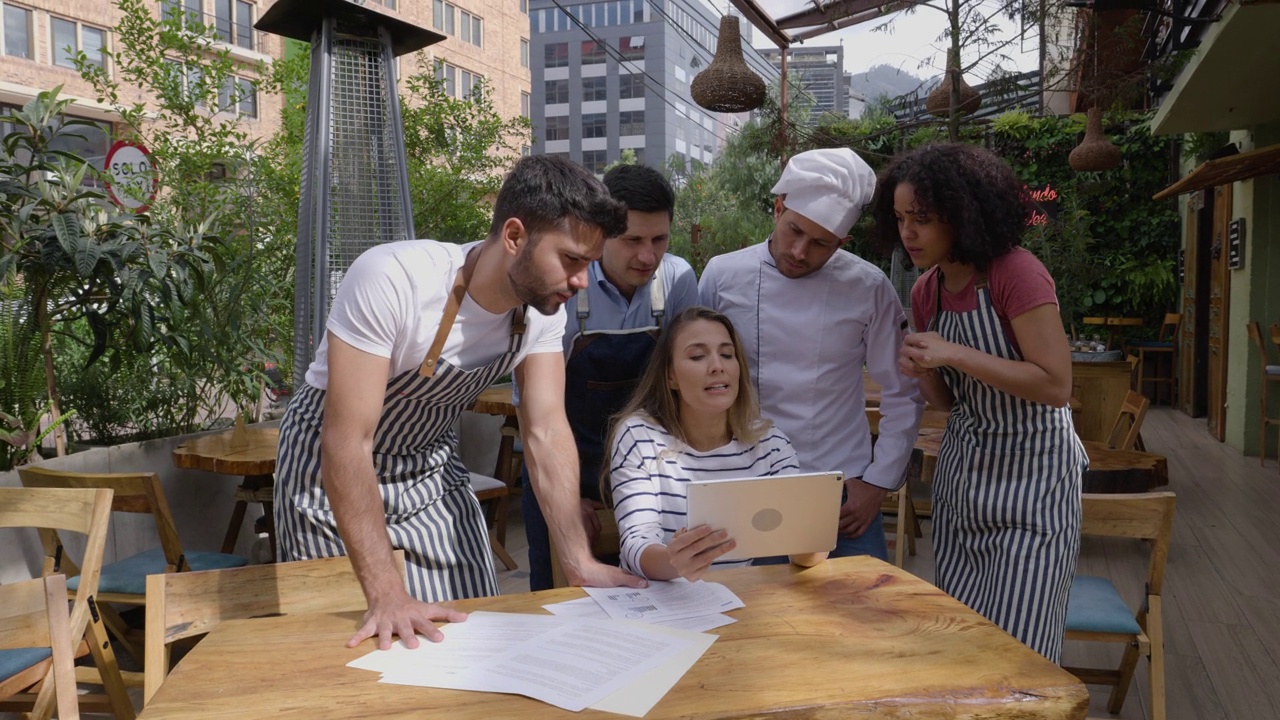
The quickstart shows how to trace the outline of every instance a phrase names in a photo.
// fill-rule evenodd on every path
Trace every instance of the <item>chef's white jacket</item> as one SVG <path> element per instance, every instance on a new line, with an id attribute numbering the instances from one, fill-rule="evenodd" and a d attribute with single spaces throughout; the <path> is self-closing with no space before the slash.
<path id="1" fill-rule="evenodd" d="M 794 443 L 802 472 L 838 471 L 882 488 L 896 489 L 901 483 L 916 438 L 924 406 L 916 381 L 898 373 L 897 358 L 907 327 L 904 311 L 888 276 L 876 266 L 844 250 L 838 250 L 820 270 L 798 279 L 785 278 L 777 269 L 766 242 L 710 259 L 699 284 L 701 302 L 729 317 L 742 338 L 763 414 L 774 421 Z M 882 387 L 879 435 L 874 451 L 866 414 L 863 381 L 863 366 Z"/>

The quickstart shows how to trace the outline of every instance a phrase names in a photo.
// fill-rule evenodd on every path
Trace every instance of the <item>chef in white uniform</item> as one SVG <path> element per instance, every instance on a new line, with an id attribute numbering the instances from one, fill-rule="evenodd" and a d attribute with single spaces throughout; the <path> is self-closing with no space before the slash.
<path id="1" fill-rule="evenodd" d="M 840 248 L 875 190 L 875 174 L 851 149 L 839 148 L 808 151 L 792 157 L 772 191 L 776 194 L 774 231 L 765 242 L 710 259 L 699 284 L 701 302 L 729 317 L 741 335 L 764 416 L 771 418 L 794 443 L 802 472 L 841 470 L 847 479 L 835 557 L 866 554 L 888 559 L 880 509 L 885 493 L 900 486 L 916 437 L 924 406 L 915 381 L 898 373 L 897 354 L 908 328 L 904 311 L 890 280 L 880 268 Z M 873 451 L 863 386 L 863 367 L 881 387 L 879 436 Z"/>

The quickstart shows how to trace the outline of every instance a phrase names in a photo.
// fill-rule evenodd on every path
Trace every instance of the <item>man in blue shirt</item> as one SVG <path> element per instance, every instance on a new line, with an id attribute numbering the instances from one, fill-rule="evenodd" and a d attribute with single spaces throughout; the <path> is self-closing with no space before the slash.
<path id="1" fill-rule="evenodd" d="M 579 452 L 582 519 L 590 541 L 601 531 L 595 510 L 603 508 L 598 482 L 608 455 L 605 445 L 610 417 L 622 409 L 648 363 L 665 320 L 698 303 L 697 277 L 688 262 L 667 252 L 674 207 L 674 191 L 660 172 L 646 166 L 622 165 L 610 170 L 603 179 L 613 197 L 628 206 L 628 225 L 625 234 L 605 240 L 602 258 L 589 265 L 587 286 L 566 303 L 567 325 L 565 335 L 566 372 L 565 387 L 566 410 Z M 529 547 L 530 587 L 535 591 L 553 587 L 547 526 L 534 493 L 526 480 L 521 501 Z"/>

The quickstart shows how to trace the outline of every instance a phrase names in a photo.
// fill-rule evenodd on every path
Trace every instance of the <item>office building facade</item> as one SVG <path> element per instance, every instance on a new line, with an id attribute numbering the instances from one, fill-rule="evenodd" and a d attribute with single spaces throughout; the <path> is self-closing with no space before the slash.
<path id="1" fill-rule="evenodd" d="M 532 113 L 535 154 L 562 154 L 598 173 L 619 159 L 624 149 L 633 151 L 638 161 L 662 169 L 673 156 L 683 163 L 698 162 L 709 164 L 717 154 L 735 118 L 700 108 L 690 97 L 690 82 L 711 62 L 716 46 L 720 18 L 698 0 L 617 0 L 572 4 L 562 0 L 532 0 L 530 4 L 530 34 L 532 46 Z M 750 26 L 743 22 L 745 60 L 767 82 L 775 82 L 778 74 L 748 42 Z"/>

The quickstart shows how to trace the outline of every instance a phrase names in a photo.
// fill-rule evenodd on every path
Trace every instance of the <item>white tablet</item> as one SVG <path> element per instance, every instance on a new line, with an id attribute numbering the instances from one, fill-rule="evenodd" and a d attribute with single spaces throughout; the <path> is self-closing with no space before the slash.
<path id="1" fill-rule="evenodd" d="M 736 542 L 736 548 L 720 558 L 724 560 L 743 559 L 828 551 L 836 547 L 843 482 L 842 472 L 832 472 L 714 480 L 694 480 L 689 483 L 687 496 L 688 528 L 707 525 L 714 529 L 724 529 Z"/>

